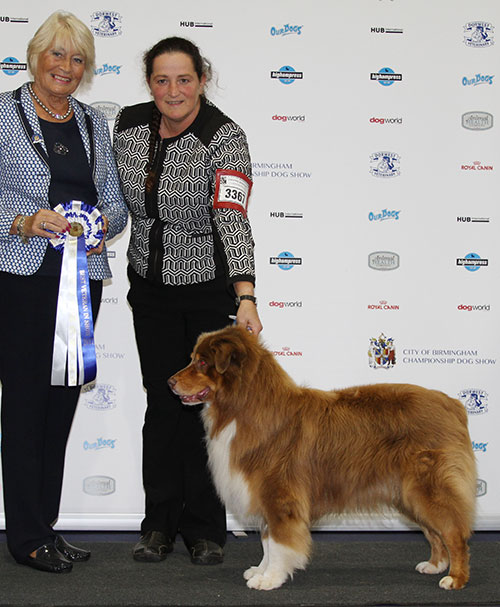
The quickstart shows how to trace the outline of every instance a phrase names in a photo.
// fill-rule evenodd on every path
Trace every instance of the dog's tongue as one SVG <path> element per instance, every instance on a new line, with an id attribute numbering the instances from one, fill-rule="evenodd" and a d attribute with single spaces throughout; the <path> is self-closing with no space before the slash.
<path id="1" fill-rule="evenodd" d="M 182 397 L 181 399 L 184 404 L 194 404 L 203 403 L 205 398 L 209 392 L 209 388 L 208 387 L 196 394 L 183 396 Z"/>

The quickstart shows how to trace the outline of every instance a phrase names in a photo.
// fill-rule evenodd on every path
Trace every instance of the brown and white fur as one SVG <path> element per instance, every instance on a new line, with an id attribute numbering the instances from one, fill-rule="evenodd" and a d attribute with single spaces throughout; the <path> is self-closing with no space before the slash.
<path id="1" fill-rule="evenodd" d="M 245 571 L 244 576 L 250 588 L 269 590 L 280 587 L 295 570 L 305 568 L 311 549 L 310 525 L 324 515 L 392 507 L 420 526 L 431 547 L 430 559 L 415 566 L 420 573 L 437 574 L 450 570 L 438 583 L 443 589 L 461 589 L 469 580 L 469 554 L 467 541 L 471 533 L 475 504 L 476 466 L 467 427 L 467 414 L 461 403 L 441 392 L 407 384 L 375 384 L 326 392 L 297 386 L 255 336 L 237 326 L 201 335 L 195 347 L 190 365 L 170 378 L 169 383 L 185 404 L 207 403 L 203 410 L 210 465 L 217 490 L 231 513 L 241 518 L 260 521 L 264 556 L 260 564 Z"/>

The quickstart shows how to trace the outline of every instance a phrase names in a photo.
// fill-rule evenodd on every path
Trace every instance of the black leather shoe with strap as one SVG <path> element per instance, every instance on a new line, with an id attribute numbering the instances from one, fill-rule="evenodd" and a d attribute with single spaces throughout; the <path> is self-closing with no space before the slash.
<path id="1" fill-rule="evenodd" d="M 91 553 L 90 551 L 80 548 L 78 548 L 70 544 L 60 535 L 56 535 L 56 538 L 54 543 L 59 552 L 68 560 L 74 562 L 83 562 L 89 560 Z"/>
<path id="2" fill-rule="evenodd" d="M 173 548 L 173 542 L 163 533 L 159 531 L 149 531 L 143 534 L 133 550 L 133 556 L 134 560 L 142 562 L 158 562 L 164 560 L 168 553 L 172 552 Z"/>
<path id="3" fill-rule="evenodd" d="M 34 556 L 29 556 L 25 559 L 19 562 L 30 567 L 46 572 L 53 573 L 69 573 L 72 569 L 72 563 L 68 560 L 59 552 L 54 544 L 45 544 L 37 549 Z"/>
<path id="4" fill-rule="evenodd" d="M 200 565 L 213 565 L 222 563 L 224 558 L 224 553 L 223 548 L 216 543 L 212 541 L 204 539 L 198 539 L 194 545 L 190 547 L 191 561 L 193 564 Z"/>

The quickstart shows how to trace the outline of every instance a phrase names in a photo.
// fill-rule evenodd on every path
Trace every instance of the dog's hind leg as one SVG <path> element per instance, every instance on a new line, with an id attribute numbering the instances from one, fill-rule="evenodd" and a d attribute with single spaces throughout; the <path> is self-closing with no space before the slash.
<path id="1" fill-rule="evenodd" d="M 418 563 L 415 568 L 419 573 L 428 574 L 438 574 L 446 571 L 449 565 L 449 557 L 448 552 L 441 538 L 436 532 L 421 525 L 422 530 L 430 545 L 431 549 L 431 554 L 429 560 Z"/>

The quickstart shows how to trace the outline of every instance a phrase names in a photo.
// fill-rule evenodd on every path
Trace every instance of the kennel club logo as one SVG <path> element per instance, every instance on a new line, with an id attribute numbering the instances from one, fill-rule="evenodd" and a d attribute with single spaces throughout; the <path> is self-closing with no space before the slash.
<path id="1" fill-rule="evenodd" d="M 394 270 L 399 268 L 400 263 L 400 259 L 398 254 L 394 252 L 386 251 L 377 251 L 369 254 L 368 259 L 368 264 L 371 269 L 382 271 Z"/>
<path id="2" fill-rule="evenodd" d="M 483 497 L 487 492 L 487 483 L 485 480 L 481 479 L 476 479 L 476 497 Z"/>
<path id="3" fill-rule="evenodd" d="M 396 153 L 385 151 L 377 152 L 370 155 L 370 174 L 375 177 L 382 178 L 393 178 L 400 175 L 400 156 Z"/>
<path id="4" fill-rule="evenodd" d="M 284 251 L 280 253 L 279 252 L 278 256 L 270 258 L 270 265 L 277 265 L 279 269 L 284 270 L 291 270 L 294 266 L 302 264 L 302 258 L 298 258 L 294 256 L 290 251 Z"/>
<path id="5" fill-rule="evenodd" d="M 114 478 L 106 476 L 92 476 L 84 479 L 83 482 L 83 492 L 89 495 L 96 496 L 106 496 L 115 492 L 116 488 L 116 482 Z"/>
<path id="6" fill-rule="evenodd" d="M 122 34 L 122 17 L 119 12 L 111 11 L 97 11 L 91 14 L 91 24 L 90 28 L 94 36 L 103 37 L 114 37 Z"/>
<path id="7" fill-rule="evenodd" d="M 462 266 L 470 272 L 474 272 L 480 269 L 481 267 L 488 266 L 488 259 L 483 259 L 476 253 L 469 253 L 463 258 L 458 258 L 456 262 L 457 266 Z"/>
<path id="8" fill-rule="evenodd" d="M 458 395 L 458 397 L 466 409 L 469 415 L 480 415 L 488 413 L 488 393 L 482 389 L 474 388 L 462 390 Z"/>
<path id="9" fill-rule="evenodd" d="M 292 66 L 287 65 L 280 67 L 280 69 L 275 71 L 271 71 L 271 79 L 277 79 L 283 84 L 287 85 L 292 84 L 295 80 L 299 80 L 303 79 L 303 72 L 296 71 Z"/>
<path id="10" fill-rule="evenodd" d="M 483 21 L 475 21 L 466 23 L 463 27 L 464 31 L 464 44 L 469 47 L 480 48 L 491 46 L 494 44 L 493 35 L 494 27 L 491 23 Z"/>
<path id="11" fill-rule="evenodd" d="M 398 82 L 402 81 L 402 74 L 395 73 L 393 69 L 389 67 L 383 67 L 376 73 L 370 73 L 370 80 L 379 82 L 383 86 L 390 86 L 394 84 L 394 82 Z"/>
<path id="12" fill-rule="evenodd" d="M 94 410 L 101 411 L 114 409 L 117 403 L 116 394 L 116 387 L 110 384 L 97 383 L 95 384 L 90 384 L 82 388 L 82 396 L 84 405 L 89 409 Z"/>
<path id="13" fill-rule="evenodd" d="M 377 338 L 370 338 L 370 344 L 368 352 L 368 362 L 370 367 L 376 369 L 381 368 L 388 369 L 393 367 L 396 363 L 396 352 L 393 338 L 387 337 L 383 333 Z"/>

